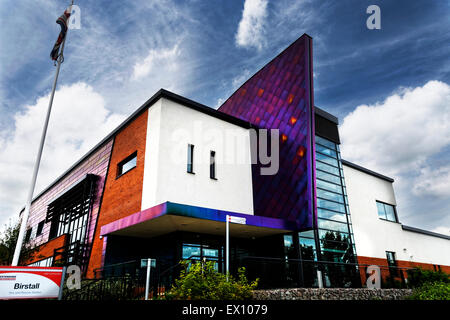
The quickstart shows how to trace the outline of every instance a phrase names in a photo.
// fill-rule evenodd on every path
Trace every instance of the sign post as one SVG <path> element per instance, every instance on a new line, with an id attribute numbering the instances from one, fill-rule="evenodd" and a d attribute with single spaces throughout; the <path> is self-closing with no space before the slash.
<path id="1" fill-rule="evenodd" d="M 230 216 L 228 215 L 226 215 L 226 279 L 228 282 L 229 272 L 229 220 Z"/>
<path id="2" fill-rule="evenodd" d="M 226 278 L 228 282 L 229 268 L 229 224 L 230 222 L 240 224 L 246 224 L 246 218 L 234 216 L 226 215 L 226 246 L 225 250 L 226 260 L 226 267 L 225 265 L 226 273 Z"/>
<path id="3" fill-rule="evenodd" d="M 145 295 L 145 300 L 148 300 L 149 293 L 150 281 L 151 267 L 155 267 L 156 265 L 156 259 L 146 258 L 148 259 L 141 259 L 141 267 L 146 267 L 146 276 Z"/>
<path id="4" fill-rule="evenodd" d="M 19 299 L 62 298 L 63 276 L 65 270 L 61 267 L 36 267 L 22 266 L 18 267 L 4 266 L 0 266 L 0 299 Z"/>

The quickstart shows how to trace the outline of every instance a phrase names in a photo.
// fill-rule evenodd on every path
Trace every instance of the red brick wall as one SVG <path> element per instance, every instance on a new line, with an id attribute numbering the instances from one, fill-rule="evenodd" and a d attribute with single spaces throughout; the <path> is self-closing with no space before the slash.
<path id="1" fill-rule="evenodd" d="M 94 238 L 92 250 L 88 268 L 87 277 L 90 278 L 94 277 L 94 270 L 101 267 L 102 263 L 103 245 L 103 239 L 99 238 L 101 227 L 116 220 L 137 212 L 141 210 L 145 150 L 147 129 L 147 123 L 148 111 L 145 111 L 115 136 L 111 159 L 107 177 L 101 206 Z M 121 176 L 117 178 L 117 165 L 126 158 L 137 151 L 137 156 L 136 167 Z"/>
<path id="2" fill-rule="evenodd" d="M 385 279 L 390 276 L 387 259 L 358 256 L 358 263 L 361 265 L 376 265 L 380 266 L 382 278 Z M 405 261 L 401 260 L 397 260 L 397 266 L 401 268 L 410 268 L 419 267 L 426 270 L 435 270 L 433 264 Z M 363 284 L 366 282 L 366 278 L 365 269 L 361 267 L 360 273 Z M 439 265 L 443 272 L 450 273 L 450 266 Z M 407 276 L 406 269 L 402 269 L 401 273 L 403 273 L 403 276 L 406 280 Z M 401 276 L 399 272 L 399 276 L 394 279 L 400 280 Z"/>
<path id="3" fill-rule="evenodd" d="M 26 265 L 51 257 L 54 255 L 54 250 L 58 248 L 62 247 L 67 244 L 68 236 L 67 234 L 64 234 L 43 244 L 37 247 L 36 246 L 36 250 L 33 254 L 33 256 L 24 263 L 22 264 Z"/>

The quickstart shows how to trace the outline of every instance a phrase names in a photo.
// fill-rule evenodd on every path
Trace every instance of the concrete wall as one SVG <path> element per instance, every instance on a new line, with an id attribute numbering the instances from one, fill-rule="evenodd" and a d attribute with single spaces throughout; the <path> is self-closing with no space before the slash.
<path id="1" fill-rule="evenodd" d="M 403 230 L 400 223 L 386 221 L 379 219 L 377 212 L 376 200 L 396 205 L 395 196 L 392 183 L 344 165 L 344 172 L 356 246 L 357 255 L 363 257 L 368 257 L 386 259 L 386 251 L 391 251 L 396 253 L 396 259 L 403 261 L 450 266 L 450 241 L 446 239 L 414 232 Z M 402 212 L 397 212 L 399 220 L 401 223 Z"/>
<path id="2" fill-rule="evenodd" d="M 250 145 L 250 131 L 245 129 L 166 99 L 162 98 L 149 109 L 142 203 L 142 210 L 167 201 L 235 212 L 249 214 L 253 214 L 253 200 Z M 187 156 L 188 144 L 194 144 L 193 174 L 187 172 Z M 216 151 L 216 180 L 210 178 L 210 150 Z"/>

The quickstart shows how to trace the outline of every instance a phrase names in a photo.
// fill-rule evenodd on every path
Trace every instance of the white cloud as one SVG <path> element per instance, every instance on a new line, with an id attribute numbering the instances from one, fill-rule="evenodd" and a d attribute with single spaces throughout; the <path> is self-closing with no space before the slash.
<path id="1" fill-rule="evenodd" d="M 450 220 L 448 199 L 450 195 L 450 167 L 444 159 L 448 158 L 450 142 L 450 85 L 440 81 L 429 81 L 424 86 L 413 88 L 403 88 L 380 103 L 359 106 L 345 117 L 340 129 L 342 143 L 341 148 L 343 158 L 395 178 L 396 199 L 399 207 L 400 221 L 408 223 L 412 223 L 421 227 L 427 226 L 432 228 L 438 224 L 444 228 L 449 230 Z"/>
<path id="2" fill-rule="evenodd" d="M 254 47 L 260 50 L 265 44 L 265 40 L 264 36 L 266 19 L 268 15 L 267 10 L 268 0 L 246 0 L 244 4 L 244 8 L 242 13 L 242 17 L 239 24 L 235 39 L 238 46 L 245 47 Z"/>
<path id="3" fill-rule="evenodd" d="M 180 52 L 178 44 L 176 44 L 171 48 L 167 48 L 151 49 L 146 57 L 141 61 L 136 62 L 134 66 L 133 74 L 132 76 L 133 80 L 138 80 L 149 75 L 153 70 L 157 76 L 159 72 L 158 68 L 163 66 L 170 72 L 174 72 L 179 69 L 179 65 L 178 61 L 180 54 Z"/>
<path id="4" fill-rule="evenodd" d="M 450 198 L 450 166 L 445 166 L 443 167 L 435 168 L 435 169 L 427 167 L 421 169 L 420 174 L 415 180 L 415 183 L 412 190 L 415 195 L 420 196 L 429 196 L 446 198 Z"/>
<path id="5" fill-rule="evenodd" d="M 382 102 L 374 105 L 361 105 L 345 117 L 340 129 L 342 140 L 342 153 L 345 158 L 392 175 L 399 174 L 406 171 L 415 170 L 425 163 L 428 158 L 437 153 L 450 143 L 450 85 L 439 81 L 430 81 L 421 87 L 402 89 L 399 93 L 393 94 Z"/>
<path id="6" fill-rule="evenodd" d="M 39 173 L 35 195 L 66 170 L 77 160 L 111 131 L 125 118 L 122 114 L 111 114 L 105 106 L 104 98 L 88 85 L 80 82 L 67 86 L 62 86 L 56 91 Z M 19 210 L 25 203 L 38 146 L 49 99 L 49 94 L 43 97 L 38 98 L 35 104 L 26 106 L 24 111 L 14 116 L 15 131 L 11 133 L 1 132 L 0 137 L 0 215 L 2 222 L 6 223 L 9 217 L 17 216 Z"/>

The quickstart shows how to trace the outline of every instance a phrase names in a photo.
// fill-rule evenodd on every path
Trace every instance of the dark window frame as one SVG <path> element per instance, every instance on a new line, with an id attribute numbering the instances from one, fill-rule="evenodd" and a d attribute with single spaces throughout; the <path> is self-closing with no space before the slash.
<path id="1" fill-rule="evenodd" d="M 212 150 L 210 152 L 210 178 L 214 180 L 217 180 L 216 173 L 216 160 L 215 155 L 216 157 L 216 152 Z"/>
<path id="2" fill-rule="evenodd" d="M 28 228 L 26 232 L 24 242 L 27 243 L 31 240 L 32 230 L 33 230 L 32 228 Z"/>
<path id="3" fill-rule="evenodd" d="M 188 144 L 187 161 L 187 173 L 194 174 L 195 174 L 194 169 L 193 171 L 194 153 L 194 149 L 195 145 L 191 144 Z"/>
<path id="4" fill-rule="evenodd" d="M 386 206 L 387 205 L 392 207 L 394 212 L 394 216 L 395 220 L 391 220 L 387 219 L 387 218 L 386 209 L 385 211 L 385 216 L 386 218 L 382 218 L 378 213 L 378 204 L 377 207 L 377 214 L 379 219 L 384 221 L 396 223 L 399 223 L 399 221 L 397 213 L 396 206 L 392 204 L 378 200 L 376 200 L 376 204 L 377 203 L 383 204 L 383 207 L 385 210 L 384 206 Z"/>
<path id="5" fill-rule="evenodd" d="M 134 152 L 124 159 L 117 164 L 117 172 L 116 179 L 120 178 L 122 176 L 137 167 L 137 151 Z M 123 171 L 123 166 L 130 162 L 132 159 L 136 158 L 136 161 L 134 166 L 125 171 Z"/>
<path id="6" fill-rule="evenodd" d="M 45 222 L 43 219 L 42 221 L 38 223 L 36 234 L 36 236 L 40 236 L 42 233 Z"/>

